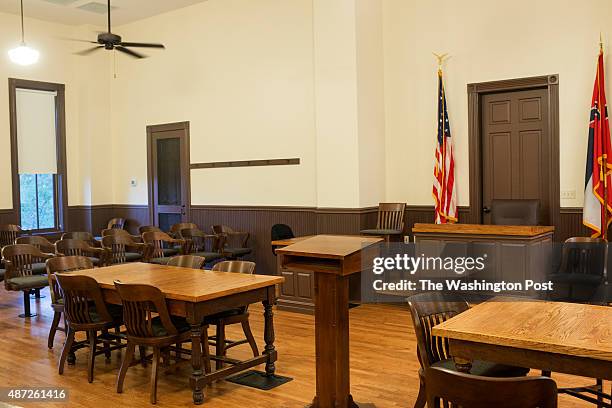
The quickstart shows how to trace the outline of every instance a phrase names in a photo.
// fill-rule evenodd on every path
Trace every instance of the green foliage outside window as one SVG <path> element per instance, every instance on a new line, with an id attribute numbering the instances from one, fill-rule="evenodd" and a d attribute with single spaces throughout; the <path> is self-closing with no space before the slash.
<path id="1" fill-rule="evenodd" d="M 55 190 L 53 174 L 20 174 L 20 193 L 21 225 L 24 230 L 31 230 L 50 229 L 56 227 L 55 204 Z"/>

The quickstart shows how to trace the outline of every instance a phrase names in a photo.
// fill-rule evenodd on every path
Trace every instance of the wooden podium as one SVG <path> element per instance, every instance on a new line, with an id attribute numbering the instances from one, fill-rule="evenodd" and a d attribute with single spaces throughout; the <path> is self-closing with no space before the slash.
<path id="1" fill-rule="evenodd" d="M 376 256 L 378 249 L 374 244 L 384 241 L 380 238 L 349 236 L 318 235 L 276 250 L 282 266 L 294 270 L 313 272 L 315 280 L 316 394 L 312 404 L 312 408 L 349 408 L 358 407 L 350 393 L 349 330 L 349 275 L 361 272 L 363 262 L 371 263 L 367 258 Z"/>

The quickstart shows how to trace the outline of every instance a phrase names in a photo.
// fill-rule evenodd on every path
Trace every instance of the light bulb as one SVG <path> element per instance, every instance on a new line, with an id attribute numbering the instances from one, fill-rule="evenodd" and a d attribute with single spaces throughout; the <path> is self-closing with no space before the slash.
<path id="1" fill-rule="evenodd" d="M 29 47 L 24 43 L 19 46 L 13 49 L 9 50 L 8 54 L 11 61 L 17 64 L 25 66 L 34 64 L 38 61 L 39 57 L 39 51 Z"/>

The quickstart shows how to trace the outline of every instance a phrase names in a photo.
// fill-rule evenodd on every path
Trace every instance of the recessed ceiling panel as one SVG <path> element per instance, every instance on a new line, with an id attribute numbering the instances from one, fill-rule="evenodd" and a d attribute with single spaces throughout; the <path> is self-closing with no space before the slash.
<path id="1" fill-rule="evenodd" d="M 79 0 L 44 0 L 44 1 L 55 4 L 60 5 L 69 5 L 73 3 L 75 3 Z"/>
<path id="2" fill-rule="evenodd" d="M 77 7 L 78 8 L 82 10 L 98 14 L 106 14 L 107 12 L 107 4 L 105 4 L 97 2 L 90 2 Z M 115 9 L 117 7 L 111 6 L 111 11 Z"/>

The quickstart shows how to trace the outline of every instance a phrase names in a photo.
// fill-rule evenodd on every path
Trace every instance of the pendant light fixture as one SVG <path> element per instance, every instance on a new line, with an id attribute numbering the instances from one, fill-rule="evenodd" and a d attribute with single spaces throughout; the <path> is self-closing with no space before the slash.
<path id="1" fill-rule="evenodd" d="M 39 57 L 39 52 L 36 50 L 27 46 L 25 42 L 24 27 L 24 21 L 23 0 L 20 0 L 21 6 L 21 45 L 8 51 L 10 60 L 17 64 L 25 66 L 34 64 L 38 61 Z"/>

